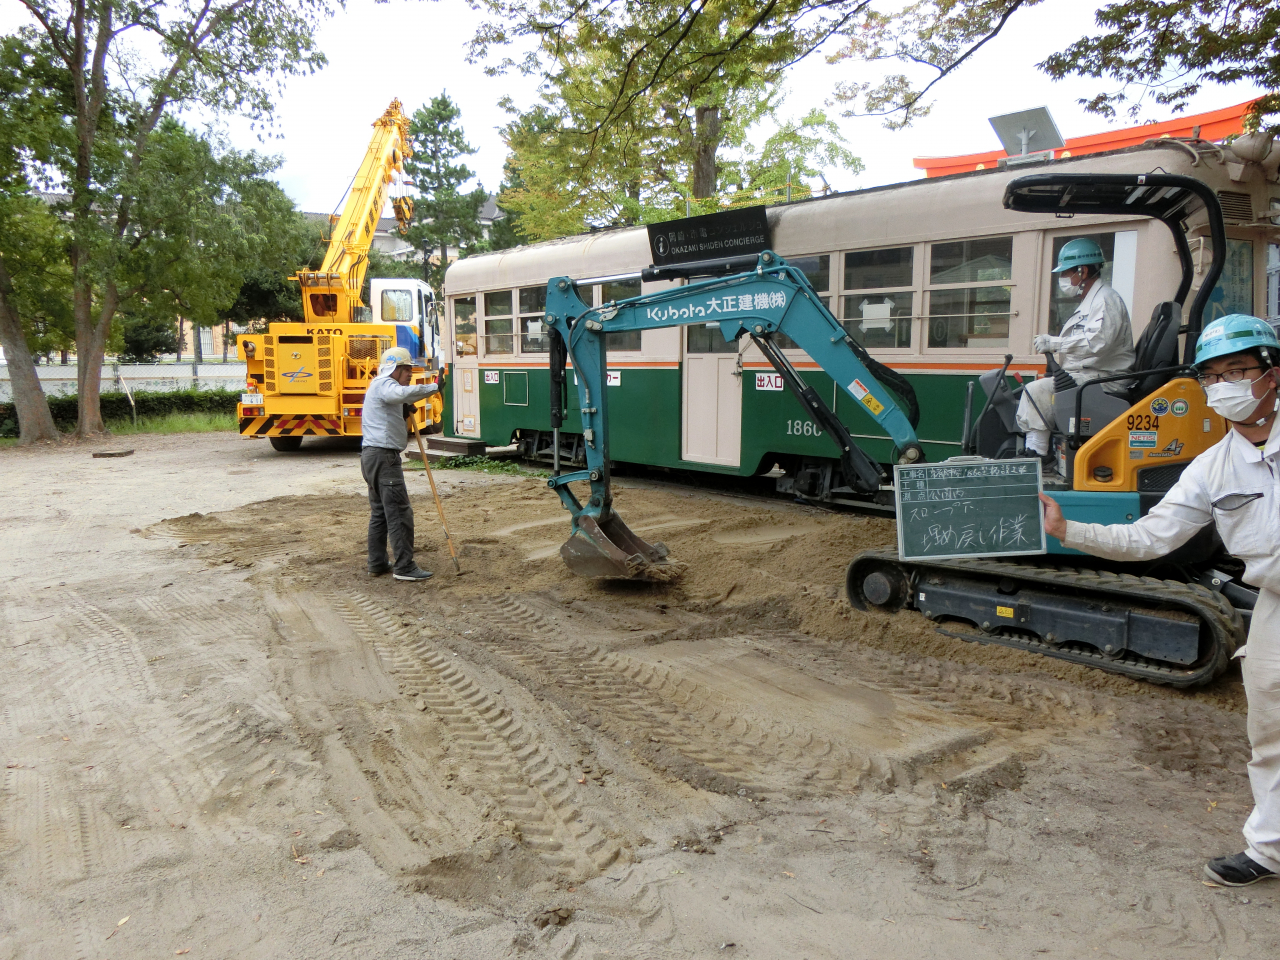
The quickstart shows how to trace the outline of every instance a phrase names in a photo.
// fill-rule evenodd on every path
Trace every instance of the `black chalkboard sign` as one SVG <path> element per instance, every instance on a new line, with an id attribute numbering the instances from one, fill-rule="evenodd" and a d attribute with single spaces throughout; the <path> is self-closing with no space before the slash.
<path id="1" fill-rule="evenodd" d="M 1042 484 L 1038 459 L 995 460 L 961 457 L 935 464 L 895 467 L 895 491 L 899 555 L 902 560 L 940 559 L 1045 554 L 1046 546 L 1041 509 L 1038 499 Z"/>
<path id="2" fill-rule="evenodd" d="M 653 263 L 656 267 L 755 254 L 768 249 L 771 244 L 765 206 L 753 206 L 705 215 L 651 224 L 647 227 Z"/>

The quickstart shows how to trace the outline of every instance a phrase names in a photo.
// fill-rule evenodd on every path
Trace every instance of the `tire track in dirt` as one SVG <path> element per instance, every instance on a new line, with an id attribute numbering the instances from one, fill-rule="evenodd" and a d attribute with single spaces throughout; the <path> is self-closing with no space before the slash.
<path id="1" fill-rule="evenodd" d="M 857 786 L 864 762 L 836 744 L 807 730 L 755 719 L 741 705 L 730 702 L 673 669 L 644 662 L 566 637 L 562 628 L 510 594 L 485 607 L 485 621 L 505 626 L 519 637 L 540 640 L 537 651 L 497 644 L 493 649 L 547 682 L 572 689 L 575 702 L 587 706 L 607 724 L 614 718 L 623 720 L 631 733 L 670 747 L 695 763 L 740 786 L 737 791 L 767 792 L 808 782 L 846 791 Z"/>
<path id="2" fill-rule="evenodd" d="M 452 736 L 454 743 L 487 775 L 505 819 L 513 820 L 525 844 L 552 870 L 574 877 L 595 875 L 618 859 L 622 848 L 593 823 L 580 819 L 581 807 L 570 777 L 497 698 L 424 637 L 414 636 L 369 598 L 357 594 L 335 602 L 335 607 L 354 632 L 373 647 L 390 673 L 402 684 L 406 695 L 419 696 Z"/>

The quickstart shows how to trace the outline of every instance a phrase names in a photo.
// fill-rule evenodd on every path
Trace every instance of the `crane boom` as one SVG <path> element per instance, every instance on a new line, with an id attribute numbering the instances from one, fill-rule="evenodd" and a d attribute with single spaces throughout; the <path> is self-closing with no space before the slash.
<path id="1" fill-rule="evenodd" d="M 412 154 L 409 138 L 409 121 L 403 112 L 401 102 L 396 98 L 373 124 L 374 132 L 365 155 L 351 186 L 343 211 L 334 225 L 327 252 L 319 271 L 298 271 L 294 278 L 300 282 L 306 323 L 355 321 L 354 308 L 363 305 L 360 294 L 368 264 L 368 253 L 395 174 L 403 170 L 403 160 Z M 393 206 L 402 231 L 406 229 L 412 213 L 412 202 L 407 197 L 394 199 Z"/>

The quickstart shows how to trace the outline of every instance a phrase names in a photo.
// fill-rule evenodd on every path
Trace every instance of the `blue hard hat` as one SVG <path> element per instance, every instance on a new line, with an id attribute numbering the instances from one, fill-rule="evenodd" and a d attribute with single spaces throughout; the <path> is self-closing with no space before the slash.
<path id="1" fill-rule="evenodd" d="M 1067 242 L 1061 249 L 1057 266 L 1053 269 L 1052 273 L 1060 273 L 1082 265 L 1096 264 L 1100 265 L 1106 263 L 1106 258 L 1101 248 L 1097 242 L 1087 237 L 1080 237 Z"/>
<path id="2" fill-rule="evenodd" d="M 1214 320 L 1205 327 L 1196 344 L 1195 366 L 1213 359 L 1254 349 L 1280 352 L 1280 341 L 1270 324 L 1254 316 L 1242 314 L 1231 314 Z"/>

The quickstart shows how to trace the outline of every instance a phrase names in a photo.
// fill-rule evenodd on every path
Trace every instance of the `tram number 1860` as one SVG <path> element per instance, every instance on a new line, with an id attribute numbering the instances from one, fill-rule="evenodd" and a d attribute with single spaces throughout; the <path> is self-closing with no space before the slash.
<path id="1" fill-rule="evenodd" d="M 800 436 L 811 436 L 815 437 L 822 436 L 822 431 L 812 421 L 796 419 L 787 421 L 787 435 Z"/>

